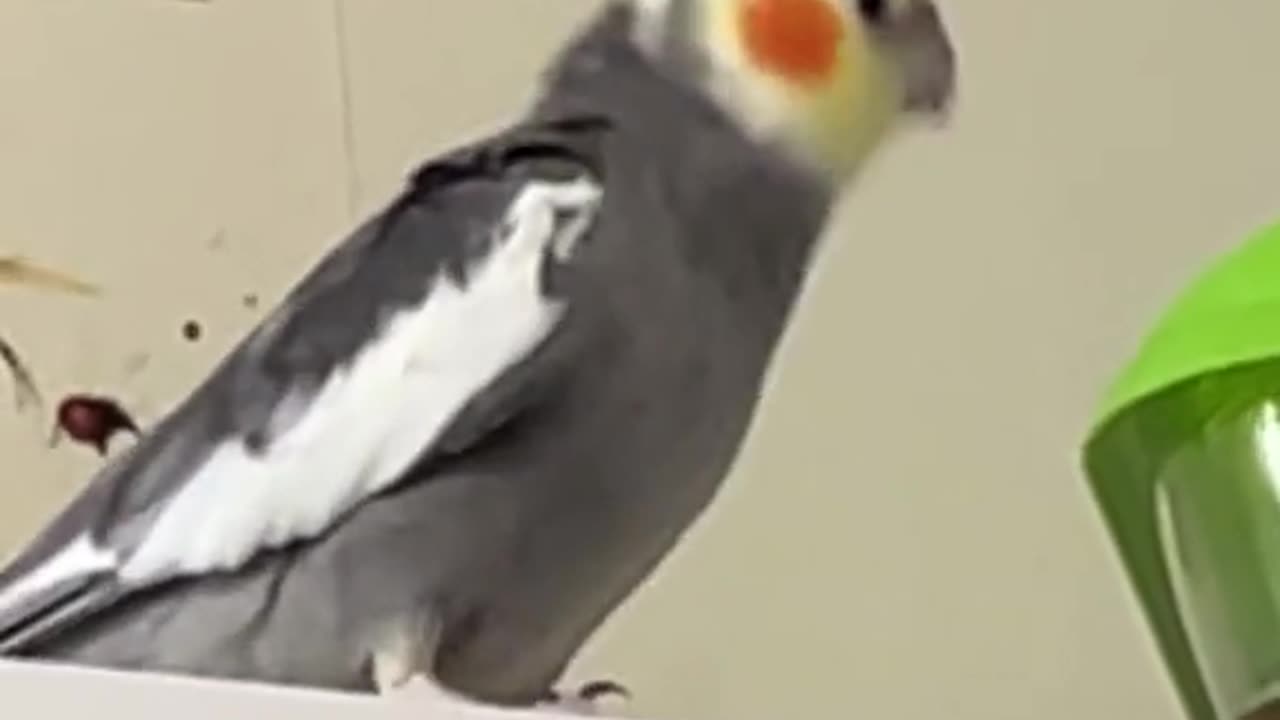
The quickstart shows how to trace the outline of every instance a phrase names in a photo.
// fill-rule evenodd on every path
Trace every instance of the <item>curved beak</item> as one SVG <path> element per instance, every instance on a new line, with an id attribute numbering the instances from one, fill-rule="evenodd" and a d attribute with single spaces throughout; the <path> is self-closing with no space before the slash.
<path id="1" fill-rule="evenodd" d="M 902 110 L 908 114 L 928 117 L 935 120 L 945 120 L 949 115 L 955 100 L 958 71 L 956 53 L 944 22 L 934 3 L 929 0 L 923 0 L 910 4 L 888 30 L 889 40 L 903 73 L 904 90 Z"/>

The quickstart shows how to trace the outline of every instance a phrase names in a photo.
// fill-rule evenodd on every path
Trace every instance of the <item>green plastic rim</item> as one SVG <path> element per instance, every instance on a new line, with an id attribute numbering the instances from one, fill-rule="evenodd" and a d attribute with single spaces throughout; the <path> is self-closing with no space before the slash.
<path id="1" fill-rule="evenodd" d="M 1222 720 L 1214 706 L 1226 703 L 1233 716 L 1248 698 L 1280 682 L 1280 591 L 1280 530 L 1280 503 L 1258 493 L 1280 483 L 1280 473 L 1259 465 L 1261 429 L 1274 419 L 1280 433 L 1280 325 L 1280 227 L 1279 223 L 1260 231 L 1209 269 L 1172 305 L 1103 398 L 1085 447 L 1084 460 L 1091 486 L 1187 713 L 1196 720 Z M 1259 538 L 1278 538 L 1275 554 Z M 1197 579 L 1188 593 L 1187 568 Z M 1227 586 L 1221 594 L 1210 588 Z"/>
<path id="2" fill-rule="evenodd" d="M 1145 340 L 1136 356 L 1110 386 L 1096 415 L 1093 429 L 1094 435 L 1118 412 L 1146 397 L 1192 377 L 1216 370 L 1273 357 L 1280 357 L 1280 250 L 1280 222 L 1260 231 L 1202 275 L 1168 310 Z"/>

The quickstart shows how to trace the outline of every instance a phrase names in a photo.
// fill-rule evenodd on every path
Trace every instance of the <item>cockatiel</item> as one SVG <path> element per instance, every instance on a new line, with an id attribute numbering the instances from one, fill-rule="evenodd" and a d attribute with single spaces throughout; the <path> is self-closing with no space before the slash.
<path id="1" fill-rule="evenodd" d="M 0 654 L 94 665 L 337 689 L 387 692 L 420 683 L 453 700 L 518 706 L 540 703 L 584 640 L 656 566 L 716 494 L 751 421 L 764 378 L 835 200 L 901 119 L 945 113 L 953 94 L 957 63 L 941 18 L 930 0 L 613 0 L 581 28 L 551 63 L 526 114 L 504 130 L 426 161 L 397 196 L 326 256 L 186 399 L 111 463 L 0 573 Z"/>

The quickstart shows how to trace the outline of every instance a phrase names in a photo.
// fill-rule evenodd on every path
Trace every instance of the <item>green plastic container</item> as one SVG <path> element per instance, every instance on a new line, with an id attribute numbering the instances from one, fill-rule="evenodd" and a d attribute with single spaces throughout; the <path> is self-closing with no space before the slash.
<path id="1" fill-rule="evenodd" d="M 1107 395 L 1086 445 L 1085 464 L 1090 483 L 1190 718 L 1197 720 L 1280 720 L 1280 223 L 1261 232 L 1206 273 L 1173 305 Z"/>

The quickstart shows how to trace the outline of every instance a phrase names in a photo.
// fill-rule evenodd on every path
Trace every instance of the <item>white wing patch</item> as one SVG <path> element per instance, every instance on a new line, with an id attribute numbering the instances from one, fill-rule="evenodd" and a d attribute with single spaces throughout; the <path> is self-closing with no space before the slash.
<path id="1" fill-rule="evenodd" d="M 251 454 L 239 440 L 218 447 L 167 503 L 132 554 L 120 559 L 83 536 L 0 595 L 0 610 L 81 573 L 116 568 L 122 582 L 146 585 L 169 577 L 236 568 L 261 549 L 315 536 L 362 500 L 394 483 L 425 450 L 429 449 L 465 404 L 545 339 L 564 311 L 559 303 L 541 294 L 541 268 L 548 252 L 564 258 L 587 231 L 602 198 L 600 186 L 583 178 L 573 181 L 528 183 L 495 227 L 495 247 L 473 264 L 463 287 L 441 272 L 425 301 L 392 317 L 379 336 L 321 387 L 296 421 L 260 455 Z"/>
<path id="2" fill-rule="evenodd" d="M 525 186 L 494 231 L 502 234 L 494 248 L 471 268 L 465 288 L 441 272 L 424 302 L 393 317 L 380 336 L 319 390 L 300 419 L 270 445 L 265 455 L 254 456 L 239 442 L 222 445 L 173 498 L 121 570 L 122 580 L 131 581 L 237 567 L 261 547 L 274 547 L 319 534 L 341 513 L 392 484 L 439 436 L 466 403 L 547 337 L 563 309 L 540 292 L 542 266 L 548 250 L 559 255 L 583 236 L 600 201 L 601 188 L 585 179 L 561 183 L 537 182 Z M 570 220 L 556 222 L 566 212 Z"/>
<path id="3" fill-rule="evenodd" d="M 540 292 L 542 266 L 548 250 L 559 256 L 584 234 L 601 198 L 601 188 L 585 179 L 561 183 L 531 183 L 521 191 L 494 232 L 504 233 L 493 249 L 472 267 L 465 288 L 441 272 L 425 302 L 394 316 L 380 336 L 320 389 L 301 418 L 271 444 L 263 457 L 250 454 L 240 442 L 221 446 L 173 498 L 120 572 L 127 582 L 238 566 L 261 547 L 274 547 L 321 533 L 335 518 L 365 498 L 390 486 L 433 443 L 467 402 L 546 338 L 563 309 Z M 570 221 L 556 222 L 563 213 L 570 213 Z"/>

